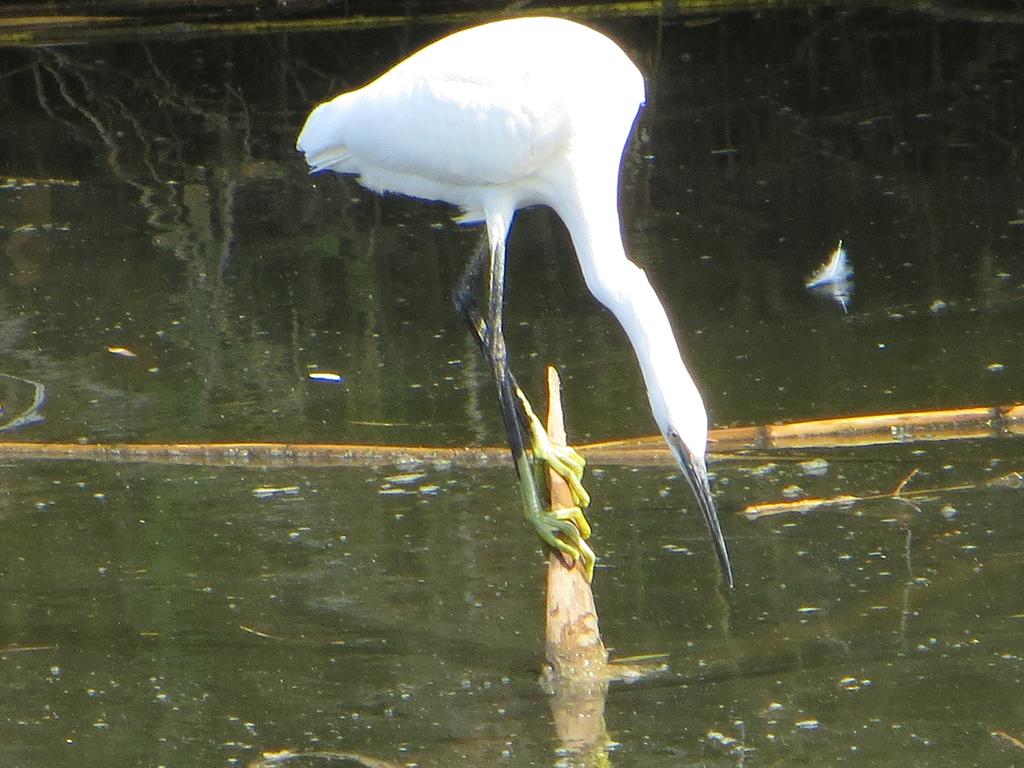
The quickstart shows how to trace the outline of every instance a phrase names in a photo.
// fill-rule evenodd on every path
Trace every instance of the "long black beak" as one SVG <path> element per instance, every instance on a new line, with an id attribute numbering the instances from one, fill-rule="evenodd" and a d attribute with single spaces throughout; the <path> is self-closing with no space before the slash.
<path id="1" fill-rule="evenodd" d="M 734 584 L 729 555 L 725 539 L 721 529 L 710 488 L 706 466 L 704 459 L 697 459 L 676 433 L 670 432 L 666 438 L 696 498 L 713 543 L 721 570 L 729 587 L 733 588 Z"/>

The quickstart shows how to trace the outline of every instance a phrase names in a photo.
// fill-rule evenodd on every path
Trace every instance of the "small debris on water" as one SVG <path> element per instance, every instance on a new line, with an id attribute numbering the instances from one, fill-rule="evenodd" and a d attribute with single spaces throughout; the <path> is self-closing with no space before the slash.
<path id="1" fill-rule="evenodd" d="M 856 691 L 871 685 L 872 680 L 865 678 L 861 679 L 851 676 L 845 676 L 839 680 L 839 686 L 845 690 L 850 691 Z"/>
<path id="2" fill-rule="evenodd" d="M 668 544 L 662 547 L 663 551 L 664 551 L 676 554 L 692 555 L 693 553 L 690 549 L 684 546 Z"/>
<path id="3" fill-rule="evenodd" d="M 255 497 L 260 498 L 268 498 L 281 495 L 296 495 L 300 493 L 300 486 L 295 485 L 290 486 L 276 487 L 255 487 L 252 492 Z"/>
<path id="4" fill-rule="evenodd" d="M 1024 474 L 1016 471 L 1013 471 L 989 481 L 985 485 L 1007 488 L 1017 490 L 1024 489 Z"/>
<path id="5" fill-rule="evenodd" d="M 929 307 L 929 311 L 934 314 L 938 314 L 939 313 L 946 310 L 949 306 L 947 302 L 941 299 L 935 299 Z"/>
<path id="6" fill-rule="evenodd" d="M 297 753 L 296 753 L 286 749 L 280 751 L 272 752 L 267 751 L 262 753 L 262 758 L 265 763 L 269 764 L 287 761 L 295 757 Z"/>
<path id="7" fill-rule="evenodd" d="M 106 349 L 109 353 L 126 358 L 137 358 L 137 354 L 127 348 L 118 346 L 107 346 Z"/>
<path id="8" fill-rule="evenodd" d="M 320 381 L 331 383 L 342 383 L 344 380 L 340 374 L 334 372 L 324 371 L 313 371 L 308 374 L 308 376 L 311 380 Z"/>
<path id="9" fill-rule="evenodd" d="M 732 746 L 738 743 L 738 739 L 727 736 L 721 732 L 717 731 L 709 731 L 706 736 L 708 740 L 714 743 L 720 744 L 721 746 L 728 747 Z"/>
<path id="10" fill-rule="evenodd" d="M 411 495 L 414 491 L 399 487 L 394 487 L 390 484 L 386 483 L 377 490 L 379 495 Z"/>
<path id="11" fill-rule="evenodd" d="M 994 362 L 986 365 L 986 370 L 990 372 L 1001 372 L 1005 370 L 1005 364 L 998 362 Z"/>
<path id="12" fill-rule="evenodd" d="M 754 477 L 765 477 L 773 473 L 778 469 L 778 465 L 774 463 L 768 463 L 758 466 L 740 470 Z"/>
<path id="13" fill-rule="evenodd" d="M 822 458 L 807 460 L 799 463 L 799 467 L 805 476 L 814 477 L 821 477 L 827 474 L 829 467 L 828 461 Z"/>
<path id="14" fill-rule="evenodd" d="M 385 477 L 386 482 L 399 485 L 405 485 L 412 484 L 426 477 L 426 474 L 421 472 L 413 472 L 409 473 L 398 474 Z"/>
<path id="15" fill-rule="evenodd" d="M 783 498 L 789 500 L 795 500 L 803 497 L 807 494 L 801 487 L 795 484 L 791 484 L 782 489 L 782 494 Z"/>
<path id="16" fill-rule="evenodd" d="M 795 722 L 795 726 L 798 730 L 805 731 L 814 731 L 820 729 L 820 722 L 816 719 L 806 719 Z"/>

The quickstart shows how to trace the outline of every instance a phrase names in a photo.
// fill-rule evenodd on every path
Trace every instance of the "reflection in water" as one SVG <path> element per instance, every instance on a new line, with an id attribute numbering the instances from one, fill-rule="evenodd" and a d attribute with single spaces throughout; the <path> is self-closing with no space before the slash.
<path id="1" fill-rule="evenodd" d="M 287 439 L 460 444 L 501 440 L 485 372 L 445 299 L 477 237 L 448 224 L 449 210 L 369 197 L 345 180 L 309 180 L 292 148 L 297 125 L 317 96 L 358 84 L 441 30 L 417 29 L 3 51 L 0 246 L 8 279 L 0 287 L 0 369 L 47 385 L 46 421 L 19 433 L 27 439 Z M 404 486 L 371 471 L 228 470 L 27 463 L 3 467 L 0 545 L 0 756 L 15 765 L 251 762 L 264 750 L 350 752 L 423 765 L 553 764 L 548 704 L 534 682 L 540 647 L 540 559 L 520 520 L 506 472 L 434 469 Z M 603 24 L 648 71 L 650 96 L 624 181 L 627 243 L 661 289 L 719 424 L 1019 400 L 1022 341 L 1021 40 L 1018 29 L 869 13 L 721 17 L 703 26 L 641 20 Z M 862 760 L 944 766 L 1013 757 L 1019 725 L 1013 710 L 1022 671 L 1016 491 L 989 487 L 908 505 L 893 499 L 755 523 L 727 513 L 757 500 L 890 490 L 915 468 L 923 488 L 980 482 L 1021 469 L 1014 441 L 757 457 L 712 467 L 741 570 L 735 595 L 714 594 L 701 531 L 678 481 L 660 470 L 607 469 L 592 478 L 603 567 L 596 577 L 604 635 L 618 654 L 668 652 L 671 670 L 662 677 L 612 689 L 606 712 L 616 766 Z M 558 224 L 544 213 L 523 214 L 510 249 L 509 344 L 530 391 L 538 391 L 543 362 L 561 364 L 573 440 L 651 432 L 629 348 L 587 295 Z M 857 299 L 846 315 L 806 294 L 802 283 L 839 236 L 857 258 Z M 308 380 L 310 366 L 343 374 L 342 387 Z M 300 493 L 256 499 L 252 489 L 297 487 Z M 133 349 L 133 360 L 106 353 L 107 346 Z"/>

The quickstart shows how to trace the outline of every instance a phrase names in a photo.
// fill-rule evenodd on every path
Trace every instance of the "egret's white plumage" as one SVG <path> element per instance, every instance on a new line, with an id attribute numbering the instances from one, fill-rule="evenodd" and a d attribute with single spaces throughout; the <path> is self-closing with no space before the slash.
<path id="1" fill-rule="evenodd" d="M 309 116 L 296 143 L 314 172 L 326 169 L 357 176 L 360 183 L 374 191 L 447 202 L 463 209 L 462 222 L 485 222 L 492 250 L 504 258 L 504 245 L 515 210 L 532 205 L 550 205 L 567 226 L 588 288 L 620 321 L 637 355 L 655 419 L 696 493 L 725 573 L 729 574 L 728 558 L 708 487 L 705 460 L 707 417 L 702 398 L 680 355 L 668 318 L 644 272 L 626 258 L 618 213 L 618 181 L 621 158 L 638 111 L 645 98 L 643 76 L 626 54 L 612 40 L 581 24 L 553 18 L 524 18 L 491 23 L 454 33 L 408 57 L 373 82 L 317 106 Z"/>
<path id="2" fill-rule="evenodd" d="M 588 170 L 584 163 L 573 168 L 571 157 L 589 149 L 590 163 L 599 157 L 602 171 L 617 176 L 622 147 L 644 96 L 643 76 L 613 42 L 587 27 L 560 19 L 525 18 L 492 23 L 458 32 L 415 53 L 366 86 L 319 105 L 310 114 L 297 142 L 314 171 L 326 169 L 358 175 L 362 184 L 377 192 L 392 192 L 451 203 L 464 208 L 466 222 L 483 221 L 490 209 L 514 209 L 535 204 L 551 204 L 565 194 L 567 172 Z"/>

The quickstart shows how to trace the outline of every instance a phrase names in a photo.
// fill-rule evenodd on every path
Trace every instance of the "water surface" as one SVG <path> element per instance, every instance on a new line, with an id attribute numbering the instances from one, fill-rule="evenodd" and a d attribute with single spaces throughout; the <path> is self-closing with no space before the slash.
<path id="1" fill-rule="evenodd" d="M 348 179 L 308 177 L 292 145 L 305 113 L 317 100 L 365 81 L 442 29 L 411 29 L 2 51 L 0 229 L 0 372 L 46 384 L 45 421 L 11 434 L 12 439 L 107 441 L 278 440 L 460 445 L 503 441 L 488 373 L 446 299 L 479 234 L 451 225 L 447 208 L 367 194 Z M 542 655 L 542 553 L 522 521 L 509 468 L 268 469 L 10 461 L 1 468 L 0 758 L 12 766 L 249 764 L 265 751 L 356 752 L 404 766 L 553 765 L 559 758 L 547 699 L 535 682 Z M 1021 49 L 1017 28 L 945 22 L 910 14 L 728 16 L 703 25 L 642 20 L 603 24 L 648 73 L 649 99 L 624 169 L 623 200 L 627 245 L 662 294 L 717 425 L 1018 401 L 1024 357 Z M 603 636 L 616 654 L 667 653 L 668 671 L 632 686 L 613 686 L 606 710 L 615 766 L 760 765 L 788 762 L 954 765 L 1016 760 L 1020 726 L 1021 632 L 1019 492 L 985 483 L 1022 467 L 1022 447 L 1013 440 L 736 457 L 714 463 L 716 493 L 736 562 L 737 590 L 726 594 L 685 484 L 666 468 L 605 467 L 590 478 Z M 653 432 L 640 378 L 622 332 L 587 294 L 561 225 L 545 210 L 519 216 L 509 262 L 508 336 L 519 377 L 538 401 L 545 362 L 561 367 L 571 436 L 580 441 Z M 797 496 L 889 492 L 916 469 L 908 488 L 978 487 L 752 522 L 739 514 L 745 504 Z M 802 283 L 842 238 L 857 279 L 849 310 L 805 291 Z M 3 413 L 24 408 L 31 389 L 8 383 Z M 341 373 L 341 386 L 308 379 L 310 369 Z"/>

